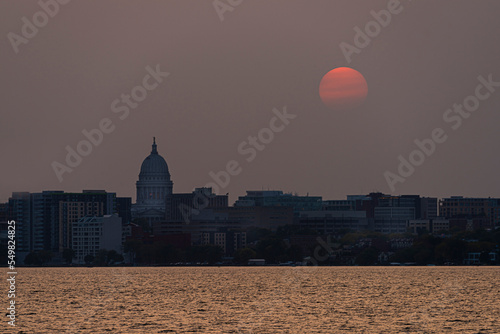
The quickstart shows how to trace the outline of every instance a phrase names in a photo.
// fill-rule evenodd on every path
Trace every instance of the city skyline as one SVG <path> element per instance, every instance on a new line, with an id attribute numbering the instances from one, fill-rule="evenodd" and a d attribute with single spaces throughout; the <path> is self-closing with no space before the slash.
<path id="1" fill-rule="evenodd" d="M 17 44 L 3 37 L 0 60 L 5 66 L 0 83 L 4 112 L 0 117 L 0 150 L 5 158 L 1 168 L 0 201 L 5 202 L 13 191 L 105 189 L 134 198 L 134 182 L 152 137 L 156 136 L 173 178 L 176 192 L 188 192 L 211 181 L 209 173 L 224 170 L 229 161 L 238 161 L 242 170 L 222 192 L 231 194 L 231 201 L 248 189 L 274 189 L 339 199 L 347 195 L 375 192 L 443 197 L 459 195 L 471 197 L 500 197 L 500 180 L 495 177 L 499 164 L 495 151 L 499 135 L 494 127 L 498 122 L 500 95 L 484 86 L 479 94 L 491 93 L 474 112 L 460 118 L 454 104 L 467 104 L 482 81 L 500 82 L 500 73 L 495 65 L 500 54 L 500 48 L 492 42 L 497 34 L 496 2 L 454 2 L 450 13 L 448 2 L 436 4 L 402 1 L 396 7 L 386 0 L 361 3 L 321 2 L 314 6 L 295 1 L 245 2 L 230 11 L 217 12 L 211 3 L 201 4 L 192 1 L 150 4 L 139 11 L 133 1 L 123 1 L 117 9 L 112 2 L 102 4 L 101 12 L 92 14 L 93 24 L 89 26 L 86 14 L 93 4 L 73 2 L 60 6 L 58 12 L 25 43 Z M 336 67 L 353 67 L 366 78 L 369 93 L 363 105 L 350 111 L 334 111 L 322 103 L 317 89 L 324 75 Z M 387 171 L 398 175 L 399 155 L 407 160 L 418 146 L 414 142 L 428 140 L 436 128 L 443 128 L 447 141 L 437 144 L 433 153 L 392 191 L 385 177 Z M 64 162 L 68 146 L 74 149 L 86 136 L 81 132 L 104 128 L 108 131 L 99 145 L 59 182 L 52 162 Z M 4 37 L 11 33 L 23 37 L 24 16 L 29 21 L 41 8 L 36 2 L 0 3 Z M 249 162 L 252 153 L 240 154 L 238 147 L 251 148 L 249 136 L 256 138 L 285 107 L 288 114 L 296 115 L 282 131 L 262 134 L 270 142 Z M 363 42 L 362 33 L 373 21 L 380 29 Z M 390 19 L 379 16 L 386 10 L 392 13 Z M 122 94 L 138 97 L 127 101 Z"/>
<path id="2" fill-rule="evenodd" d="M 0 200 L 0 203 L 7 202 L 13 193 L 21 193 L 25 192 L 30 193 L 53 192 L 62 191 L 66 193 L 80 193 L 83 191 L 89 191 L 94 190 L 115 193 L 121 197 L 130 197 L 134 203 L 137 199 L 137 196 L 121 194 L 113 190 L 106 189 L 106 188 L 97 186 L 97 187 L 90 188 L 69 190 L 60 188 L 50 189 L 41 189 L 33 191 L 23 190 L 15 190 L 8 194 L 6 200 Z M 430 197 L 443 198 L 463 197 L 464 198 L 495 198 L 495 196 L 482 195 L 476 196 L 468 196 L 461 194 L 456 194 L 439 197 L 431 194 L 401 193 L 396 194 L 377 190 L 373 190 L 365 193 L 347 193 L 342 195 L 341 198 L 329 198 L 324 200 L 342 200 L 350 196 L 359 196 L 368 195 L 371 193 L 379 193 L 390 196 L 417 195 Z M 280 191 L 286 194 L 291 194 L 303 196 L 316 196 L 325 197 L 321 194 L 315 194 L 308 191 L 303 195 L 292 190 L 274 189 L 261 187 L 261 189 L 248 188 L 238 194 L 234 194 L 232 200 L 229 193 L 227 193 L 230 203 L 237 201 L 241 194 L 256 191 Z M 192 191 L 198 188 L 212 188 L 211 185 L 215 186 L 216 189 L 223 189 L 218 182 L 221 179 L 216 179 L 213 175 L 209 175 L 209 181 L 204 185 L 195 185 L 192 189 L 185 191 L 177 191 L 177 193 L 184 193 Z M 153 142 L 154 150 L 158 154 L 156 150 L 157 145 L 156 141 L 156 137 L 153 137 Z M 219 191 L 216 195 L 222 195 L 223 193 Z M 133 185 L 136 182 L 131 181 Z M 134 190 L 133 194 L 137 192 Z"/>
<path id="3" fill-rule="evenodd" d="M 498 290 L 500 279 L 500 157 L 498 153 L 500 114 L 500 32 L 500 1 L 443 0 L 439 1 L 399 0 L 105 0 L 21 0 L 0 2 L 0 254 L 4 265 L 2 332 L 137 333 L 500 333 Z"/>

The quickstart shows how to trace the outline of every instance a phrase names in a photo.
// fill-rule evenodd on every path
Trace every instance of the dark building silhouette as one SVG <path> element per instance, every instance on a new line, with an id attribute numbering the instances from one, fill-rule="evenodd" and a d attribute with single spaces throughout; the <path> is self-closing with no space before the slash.
<path id="1" fill-rule="evenodd" d="M 454 219 L 469 220 L 474 219 L 478 221 L 482 219 L 486 221 L 486 223 L 476 223 L 486 228 L 493 228 L 500 225 L 500 199 L 496 198 L 468 198 L 460 196 L 452 196 L 454 197 L 440 199 L 439 208 L 440 216 L 450 219 Z"/>
<path id="2" fill-rule="evenodd" d="M 135 203 L 132 208 L 132 218 L 141 218 L 146 220 L 151 227 L 153 222 L 165 220 L 172 214 L 168 211 L 171 206 L 167 204 L 170 200 L 173 190 L 173 184 L 166 161 L 158 152 L 155 138 L 154 137 L 151 154 L 143 160 L 140 170 L 139 178 L 136 184 L 137 195 Z"/>
<path id="3" fill-rule="evenodd" d="M 192 220 L 199 220 L 200 212 L 207 209 L 222 208 L 228 207 L 228 195 L 217 195 L 212 192 L 212 188 L 196 188 L 192 193 L 180 193 L 172 194 L 171 198 L 166 202 L 167 207 L 170 206 L 170 209 L 171 215 L 165 219 L 172 222 L 188 222 Z"/>
<path id="4" fill-rule="evenodd" d="M 132 209 L 132 199 L 129 197 L 117 197 L 116 200 L 116 211 L 119 217 L 122 218 L 122 224 L 125 225 L 131 222 L 132 220 L 131 207 Z"/>
<path id="5" fill-rule="evenodd" d="M 116 213 L 116 193 L 107 193 L 102 190 L 85 190 L 81 193 L 66 193 L 62 191 L 44 191 L 40 193 L 13 193 L 9 201 L 9 211 L 8 218 L 16 221 L 16 240 L 18 252 L 25 252 L 47 250 L 58 253 L 62 252 L 64 248 L 71 248 L 71 235 L 72 223 L 76 222 L 81 218 L 88 216 L 101 216 Z"/>
<path id="6" fill-rule="evenodd" d="M 322 206 L 322 196 L 301 196 L 294 194 L 286 194 L 281 191 L 275 191 L 277 190 L 269 191 L 262 190 L 260 191 L 247 191 L 245 196 L 240 196 L 233 206 L 238 207 L 253 207 L 251 206 L 260 207 L 292 207 L 295 214 L 302 211 L 312 211 L 321 210 Z"/>

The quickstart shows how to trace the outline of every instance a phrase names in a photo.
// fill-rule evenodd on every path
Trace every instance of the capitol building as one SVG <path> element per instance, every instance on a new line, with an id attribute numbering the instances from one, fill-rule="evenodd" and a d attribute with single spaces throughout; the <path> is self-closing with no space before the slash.
<path id="1" fill-rule="evenodd" d="M 136 202 L 132 208 L 132 217 L 146 219 L 151 226 L 153 222 L 165 220 L 169 215 L 167 211 L 170 207 L 168 203 L 172 196 L 173 189 L 173 185 L 167 164 L 164 158 L 158 154 L 157 145 L 154 137 L 150 155 L 145 158 L 141 166 L 138 182 L 136 182 L 137 198 Z"/>

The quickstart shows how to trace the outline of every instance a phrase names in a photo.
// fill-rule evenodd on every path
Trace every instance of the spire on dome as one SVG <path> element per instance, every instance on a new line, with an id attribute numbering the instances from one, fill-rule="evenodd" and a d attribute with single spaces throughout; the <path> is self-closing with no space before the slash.
<path id="1" fill-rule="evenodd" d="M 153 141 L 152 150 L 151 154 L 158 154 L 156 141 L 155 138 L 156 137 L 153 137 Z"/>

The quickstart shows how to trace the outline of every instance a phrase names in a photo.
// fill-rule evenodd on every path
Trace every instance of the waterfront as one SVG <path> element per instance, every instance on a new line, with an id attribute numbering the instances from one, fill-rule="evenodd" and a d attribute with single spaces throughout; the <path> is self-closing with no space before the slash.
<path id="1" fill-rule="evenodd" d="M 168 267 L 129 268 L 22 268 L 18 269 L 17 324 L 14 333 L 291 333 L 500 333 L 500 306 L 498 302 L 500 267 Z M 3 328 L 8 327 L 5 317 Z"/>

